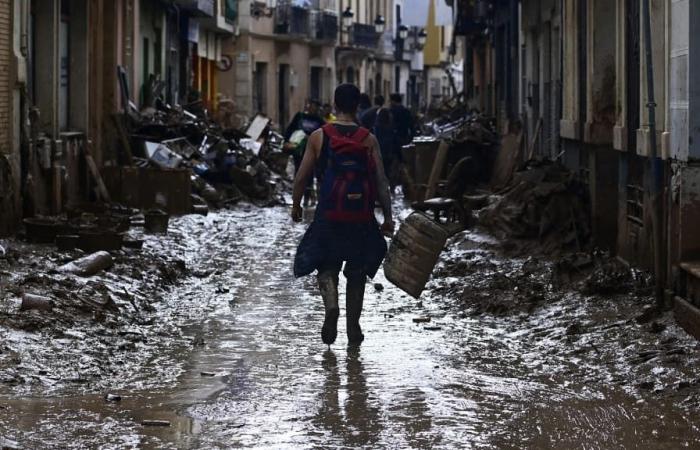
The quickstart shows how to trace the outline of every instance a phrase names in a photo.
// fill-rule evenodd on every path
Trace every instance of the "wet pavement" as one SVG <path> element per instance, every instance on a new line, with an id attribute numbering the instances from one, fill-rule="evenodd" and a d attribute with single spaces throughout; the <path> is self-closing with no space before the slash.
<path id="1" fill-rule="evenodd" d="M 62 385 L 47 397 L 41 384 L 23 392 L 0 386 L 0 435 L 6 446 L 23 448 L 184 449 L 271 448 L 275 449 L 338 448 L 583 448 L 700 448 L 698 346 L 666 317 L 658 319 L 656 331 L 634 320 L 648 301 L 629 294 L 612 300 L 556 289 L 532 260 L 500 258 L 489 250 L 490 238 L 471 231 L 456 237 L 437 271 L 441 276 L 419 302 L 398 291 L 380 275 L 368 284 L 362 324 L 366 339 L 361 348 L 347 348 L 342 294 L 338 341 L 330 349 L 319 340 L 323 309 L 313 278 L 293 280 L 291 268 L 295 245 L 305 227 L 291 224 L 284 209 L 246 209 L 178 219 L 169 238 L 148 241 L 146 246 L 174 246 L 191 273 L 155 304 L 153 331 L 146 332 L 137 345 L 151 350 L 110 377 L 75 387 Z M 524 300 L 522 308 L 506 311 L 483 307 L 480 296 Z M 143 420 L 166 420 L 169 427 L 145 426 Z M 107 402 L 103 396 L 109 392 L 121 395 L 120 402 Z M 416 317 L 431 317 L 428 323 L 413 323 Z"/>

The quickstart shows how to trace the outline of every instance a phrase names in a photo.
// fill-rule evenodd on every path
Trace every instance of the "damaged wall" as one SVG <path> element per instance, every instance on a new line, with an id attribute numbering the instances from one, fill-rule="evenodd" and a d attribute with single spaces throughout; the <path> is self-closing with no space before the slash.
<path id="1" fill-rule="evenodd" d="M 18 122 L 15 112 L 18 108 L 18 94 L 16 88 L 17 76 L 16 72 L 17 68 L 15 57 L 19 52 L 19 30 L 13 27 L 13 18 L 19 11 L 15 7 L 17 2 L 9 0 L 0 0 L 0 237 L 14 232 L 20 219 L 19 147 L 16 140 L 18 134 L 15 130 Z"/>

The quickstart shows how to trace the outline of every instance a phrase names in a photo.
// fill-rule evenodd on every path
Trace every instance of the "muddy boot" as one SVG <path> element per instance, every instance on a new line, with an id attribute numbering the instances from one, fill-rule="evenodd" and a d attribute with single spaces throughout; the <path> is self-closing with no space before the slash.
<path id="1" fill-rule="evenodd" d="M 337 321 L 339 316 L 338 295 L 338 277 L 337 273 L 331 272 L 323 272 L 318 275 L 318 283 L 324 303 L 325 309 L 325 318 L 321 333 L 322 339 L 325 344 L 330 345 L 335 342 L 337 335 Z"/>
<path id="2" fill-rule="evenodd" d="M 362 312 L 365 289 L 366 278 L 364 277 L 348 279 L 347 285 L 346 302 L 347 328 L 348 341 L 350 345 L 360 345 L 364 339 L 359 321 Z"/>

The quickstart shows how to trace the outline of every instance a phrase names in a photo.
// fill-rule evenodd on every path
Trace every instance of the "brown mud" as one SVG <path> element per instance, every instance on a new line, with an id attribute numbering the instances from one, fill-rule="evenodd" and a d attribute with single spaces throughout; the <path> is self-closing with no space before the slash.
<path id="1" fill-rule="evenodd" d="M 0 325 L 21 363 L 8 365 L 24 382 L 0 384 L 0 436 L 24 448 L 202 448 L 497 448 L 695 448 L 700 446 L 700 431 L 697 427 L 700 387 L 699 344 L 685 334 L 667 314 L 652 315 L 647 277 L 620 266 L 602 254 L 575 254 L 553 262 L 540 257 L 507 256 L 497 240 L 478 230 L 454 236 L 420 302 L 391 286 L 381 274 L 368 285 L 362 325 L 366 340 L 359 350 L 346 347 L 342 294 L 338 342 L 329 349 L 319 340 L 323 310 L 313 279 L 293 280 L 291 270 L 294 248 L 304 228 L 290 224 L 286 209 L 251 209 L 180 218 L 168 237 L 148 238 L 143 256 L 118 255 L 116 267 L 94 279 L 112 288 L 123 283 L 140 292 L 138 316 L 128 313 L 129 302 L 113 294 L 122 314 L 100 321 L 85 313 L 72 329 L 60 320 L 37 329 L 21 330 L 6 312 Z M 74 382 L 68 374 L 68 367 L 79 369 L 86 363 L 85 382 Z M 53 281 L 37 293 L 54 295 L 53 289 L 76 290 Z M 163 277 L 160 268 L 159 263 L 173 268 L 175 277 Z M 149 420 L 169 421 L 168 427 L 142 425 Z M 106 393 L 120 394 L 121 402 L 105 401 Z M 3 306 L 17 299 L 16 293 L 3 297 Z M 133 343 L 134 348 L 118 350 L 121 341 Z M 143 286 L 133 272 L 143 273 Z M 39 323 L 48 320 L 35 311 Z"/>

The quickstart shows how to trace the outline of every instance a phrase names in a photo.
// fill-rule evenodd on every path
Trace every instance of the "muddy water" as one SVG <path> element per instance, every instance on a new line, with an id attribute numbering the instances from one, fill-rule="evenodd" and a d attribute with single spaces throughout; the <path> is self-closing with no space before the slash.
<path id="1" fill-rule="evenodd" d="M 294 280 L 290 274 L 294 247 L 304 227 L 291 225 L 283 209 L 226 212 L 199 219 L 183 218 L 178 224 L 186 264 L 208 275 L 190 278 L 159 307 L 160 320 L 179 324 L 183 332 L 178 340 L 149 343 L 164 349 L 118 390 L 123 401 L 110 404 L 103 399 L 103 391 L 51 397 L 0 397 L 0 435 L 27 448 L 183 448 L 420 448 L 700 448 L 697 408 L 683 408 L 684 395 L 662 395 L 631 388 L 635 380 L 625 380 L 615 362 L 600 356 L 606 349 L 581 351 L 561 345 L 562 316 L 585 321 L 601 313 L 598 307 L 572 295 L 528 314 L 501 316 L 459 314 L 447 299 L 428 295 L 420 302 L 406 297 L 380 276 L 368 285 L 363 327 L 367 339 L 360 349 L 347 348 L 342 311 L 338 342 L 329 349 L 319 341 L 323 310 L 313 280 Z M 170 427 L 145 427 L 140 422 L 150 419 L 170 421 Z M 413 324 L 414 317 L 431 317 L 431 323 Z"/>

